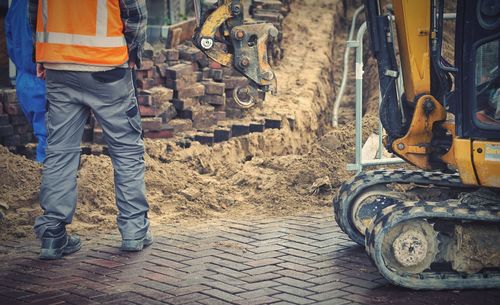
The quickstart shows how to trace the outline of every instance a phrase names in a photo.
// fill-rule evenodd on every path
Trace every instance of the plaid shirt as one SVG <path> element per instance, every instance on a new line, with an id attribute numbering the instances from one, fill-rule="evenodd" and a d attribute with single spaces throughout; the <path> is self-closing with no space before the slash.
<path id="1" fill-rule="evenodd" d="M 146 0 L 118 0 L 120 4 L 121 17 L 124 25 L 124 34 L 128 47 L 130 61 L 135 61 L 136 65 L 140 67 L 143 49 L 146 39 L 147 13 Z M 39 0 L 29 0 L 28 7 L 29 20 L 33 35 L 36 33 L 36 22 Z"/>

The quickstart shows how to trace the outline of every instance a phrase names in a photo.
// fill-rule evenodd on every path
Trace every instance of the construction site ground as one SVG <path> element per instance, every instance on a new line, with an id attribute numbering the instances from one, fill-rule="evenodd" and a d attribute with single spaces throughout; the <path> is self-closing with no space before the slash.
<path id="1" fill-rule="evenodd" d="M 78 205 L 74 220 L 67 230 L 82 236 L 83 250 L 58 261 L 38 261 L 38 244 L 32 232 L 33 219 L 41 213 L 38 195 L 41 173 L 41 166 L 0 146 L 0 304 L 321 304 L 498 304 L 500 290 L 468 291 L 418 292 L 396 287 L 386 282 L 371 264 L 363 248 L 350 241 L 340 230 L 333 219 L 332 200 L 341 184 L 354 175 L 346 169 L 354 154 L 354 82 L 349 83 L 341 109 L 340 128 L 331 128 L 332 105 L 340 82 L 347 29 L 356 1 L 296 0 L 284 24 L 285 57 L 276 70 L 279 94 L 268 97 L 263 105 L 247 112 L 248 119 L 274 116 L 284 118 L 284 127 L 237 138 L 211 147 L 195 143 L 188 149 L 178 147 L 174 141 L 146 140 L 146 185 L 155 244 L 139 254 L 119 252 L 120 237 L 117 233 L 112 164 L 108 156 L 82 156 L 78 179 Z M 378 82 L 373 59 L 368 58 L 365 64 L 364 109 L 365 139 L 377 129 Z"/>
<path id="2" fill-rule="evenodd" d="M 13 241 L 2 244 L 1 250 L 13 254 L 3 258 L 0 267 L 0 304 L 193 304 L 425 304 L 498 304 L 499 290 L 473 291 L 449 291 L 445 292 L 415 291 L 395 287 L 387 283 L 370 263 L 363 249 L 352 242 L 341 232 L 327 211 L 319 213 L 280 217 L 257 217 L 246 220 L 223 220 L 187 230 L 181 227 L 167 229 L 163 226 L 154 227 L 156 238 L 154 245 L 140 253 L 128 254 L 119 251 L 120 237 L 116 234 L 100 234 L 83 239 L 83 250 L 60 261 L 51 262 L 37 260 L 38 244 L 30 241 L 21 243 Z"/>

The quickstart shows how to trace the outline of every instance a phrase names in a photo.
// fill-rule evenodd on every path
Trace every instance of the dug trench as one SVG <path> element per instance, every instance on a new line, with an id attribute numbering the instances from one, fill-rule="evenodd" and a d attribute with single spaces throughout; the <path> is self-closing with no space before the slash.
<path id="1" fill-rule="evenodd" d="M 347 171 L 346 166 L 354 157 L 354 108 L 353 81 L 349 82 L 341 115 L 341 126 L 334 130 L 331 126 L 332 105 L 341 79 L 347 28 L 354 7 L 344 8 L 343 1 L 317 0 L 298 0 L 293 3 L 291 13 L 285 20 L 284 36 L 285 58 L 276 69 L 279 93 L 275 96 L 269 96 L 261 107 L 251 110 L 247 118 L 276 117 L 285 118 L 283 128 L 236 138 L 224 143 L 208 146 L 195 143 L 188 149 L 178 148 L 173 141 L 146 140 L 146 174 L 145 179 L 150 211 L 149 216 L 154 227 L 178 227 L 185 228 L 222 219 L 243 219 L 266 216 L 295 215 L 308 212 L 332 214 L 331 201 L 341 184 L 354 174 Z M 9 153 L 6 148 L 0 147 L 0 210 L 3 218 L 0 222 L 0 239 L 33 238 L 32 227 L 35 217 L 41 213 L 38 194 L 41 177 L 41 166 L 23 157 Z M 117 211 L 115 204 L 112 166 L 109 156 L 82 156 L 78 177 L 78 199 L 77 210 L 70 230 L 83 234 L 114 230 Z M 365 98 L 368 102 L 364 121 L 367 135 L 377 128 L 376 114 L 377 78 L 373 59 L 369 59 L 365 68 L 366 88 Z"/>

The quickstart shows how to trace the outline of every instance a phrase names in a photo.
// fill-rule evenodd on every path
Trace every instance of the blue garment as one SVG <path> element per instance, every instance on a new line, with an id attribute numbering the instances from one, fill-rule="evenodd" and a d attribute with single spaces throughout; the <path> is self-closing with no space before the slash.
<path id="1" fill-rule="evenodd" d="M 45 82 L 36 76 L 36 65 L 33 61 L 33 38 L 28 19 L 28 0 L 13 0 L 5 21 L 5 29 L 7 40 L 7 45 L 9 56 L 14 63 L 17 69 L 16 84 L 16 91 L 21 108 L 34 129 L 34 133 L 38 140 L 37 153 L 37 161 L 41 163 L 45 160 L 46 139 L 47 135 L 45 121 L 46 102 L 45 97 Z"/>

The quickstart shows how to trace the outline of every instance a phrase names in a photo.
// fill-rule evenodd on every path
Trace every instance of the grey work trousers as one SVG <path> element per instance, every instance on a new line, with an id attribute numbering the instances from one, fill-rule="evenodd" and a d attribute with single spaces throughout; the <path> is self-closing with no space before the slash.
<path id="1" fill-rule="evenodd" d="M 41 207 L 45 213 L 36 219 L 34 228 L 38 238 L 42 237 L 46 229 L 61 223 L 68 224 L 72 222 L 77 202 L 77 173 L 80 161 L 81 149 L 80 145 L 85 125 L 90 115 L 91 110 L 102 127 L 113 165 L 116 200 L 118 210 L 117 223 L 123 239 L 139 239 L 144 237 L 149 227 L 147 213 L 149 208 L 145 193 L 144 175 L 145 171 L 144 152 L 141 124 L 132 76 L 131 69 L 119 68 L 103 72 L 79 72 L 47 70 L 46 81 L 47 106 L 46 121 L 48 135 L 47 142 L 47 156 L 44 163 L 40 194 Z"/>

